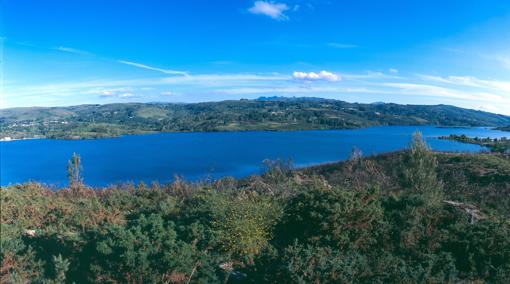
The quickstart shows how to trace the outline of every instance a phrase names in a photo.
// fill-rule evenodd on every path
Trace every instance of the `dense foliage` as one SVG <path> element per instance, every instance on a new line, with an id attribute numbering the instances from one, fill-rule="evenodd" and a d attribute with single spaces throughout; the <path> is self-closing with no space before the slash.
<path id="1" fill-rule="evenodd" d="M 113 283 L 218 283 L 223 282 L 280 283 L 508 283 L 510 276 L 510 159 L 496 154 L 433 154 L 418 136 L 411 147 L 404 152 L 365 158 L 356 151 L 348 162 L 294 171 L 286 163 L 268 162 L 266 174 L 241 180 L 227 178 L 213 182 L 190 184 L 177 179 L 171 184 L 134 185 L 129 184 L 97 189 L 87 188 L 79 175 L 79 157 L 74 155 L 69 164 L 70 188 L 57 190 L 35 183 L 23 184 L 1 188 L 1 226 L 0 283 L 79 283 L 90 282 Z"/>
<path id="2" fill-rule="evenodd" d="M 349 103 L 335 100 L 298 98 L 292 99 L 277 98 L 270 100 L 264 99 L 185 104 L 175 104 L 161 103 L 143 104 L 137 103 L 41 108 L 17 108 L 0 110 L 0 127 L 2 131 L 0 138 L 32 138 L 37 137 L 78 139 L 83 138 L 96 138 L 138 133 L 184 131 L 216 131 L 273 130 L 336 129 L 356 128 L 380 125 L 427 125 L 450 126 L 504 126 L 510 124 L 510 117 L 501 115 L 444 105 L 429 106 L 386 104 L 367 104 Z"/>

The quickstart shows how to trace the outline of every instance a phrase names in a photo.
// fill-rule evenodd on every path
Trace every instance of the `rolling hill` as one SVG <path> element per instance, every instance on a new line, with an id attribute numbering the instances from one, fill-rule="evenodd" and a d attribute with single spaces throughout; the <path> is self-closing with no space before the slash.
<path id="1" fill-rule="evenodd" d="M 82 105 L 65 107 L 36 107 L 0 109 L 0 118 L 1 138 L 9 137 L 14 139 L 39 137 L 72 139 L 109 137 L 127 134 L 158 132 L 201 131 L 287 130 L 328 129 L 348 129 L 382 125 L 425 125 L 448 126 L 476 126 L 499 127 L 510 125 L 510 117 L 502 115 L 445 105 L 405 105 L 380 103 L 374 104 L 351 103 L 335 100 L 315 98 L 283 98 L 273 97 L 268 99 L 228 101 L 182 104 L 168 103 L 135 103 Z"/>

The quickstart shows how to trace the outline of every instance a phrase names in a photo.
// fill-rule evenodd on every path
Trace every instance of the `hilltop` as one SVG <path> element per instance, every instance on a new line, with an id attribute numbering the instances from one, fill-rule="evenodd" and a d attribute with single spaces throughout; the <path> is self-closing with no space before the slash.
<path id="1" fill-rule="evenodd" d="M 99 105 L 99 104 L 62 107 L 37 107 L 0 109 L 0 127 L 2 131 L 1 138 L 31 138 L 38 137 L 76 139 L 109 137 L 130 134 L 160 132 L 205 131 L 286 130 L 339 129 L 348 129 L 382 125 L 425 125 L 448 126 L 477 126 L 500 127 L 510 125 L 510 117 L 502 115 L 445 105 L 404 105 L 385 103 L 368 104 L 350 103 L 336 100 L 315 98 L 289 98 L 272 97 L 260 99 L 182 104 L 168 103 L 131 103 Z"/>

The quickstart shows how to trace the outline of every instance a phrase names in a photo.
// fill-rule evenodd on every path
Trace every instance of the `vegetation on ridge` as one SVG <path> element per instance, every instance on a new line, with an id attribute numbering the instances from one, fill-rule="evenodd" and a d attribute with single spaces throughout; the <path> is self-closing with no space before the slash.
<path id="1" fill-rule="evenodd" d="M 42 137 L 72 139 L 109 137 L 130 134 L 157 132 L 198 131 L 285 130 L 328 129 L 344 129 L 383 125 L 426 125 L 449 126 L 502 126 L 510 124 L 510 117 L 484 112 L 443 105 L 430 106 L 387 104 L 358 104 L 334 100 L 297 98 L 266 100 L 248 100 L 185 104 L 153 103 L 147 104 L 135 103 L 100 105 L 85 105 L 65 107 L 37 108 L 17 108 L 0 110 L 0 120 L 1 138 L 9 137 L 13 139 Z"/>
<path id="2" fill-rule="evenodd" d="M 40 184 L 31 183 L 1 188 L 1 226 L 0 283 L 78 283 L 89 282 L 112 283 L 333 283 L 506 283 L 510 277 L 510 159 L 499 154 L 434 154 L 417 135 L 413 145 L 404 152 L 364 158 L 356 151 L 348 162 L 317 167 L 297 171 L 280 162 L 268 163 L 266 174 L 241 180 L 226 178 L 209 183 L 187 183 L 178 179 L 171 184 L 123 185 L 94 189 L 88 188 L 79 175 L 80 170 L 79 157 L 74 155 L 68 166 L 70 188 L 54 191 Z"/>

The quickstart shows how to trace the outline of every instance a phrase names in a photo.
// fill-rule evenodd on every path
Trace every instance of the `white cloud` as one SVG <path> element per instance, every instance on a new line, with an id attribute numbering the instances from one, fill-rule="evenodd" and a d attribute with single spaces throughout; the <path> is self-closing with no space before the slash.
<path id="1" fill-rule="evenodd" d="M 91 55 L 92 53 L 85 51 L 73 48 L 61 46 L 54 48 L 55 50 L 64 52 L 76 54 L 83 55 Z"/>
<path id="2" fill-rule="evenodd" d="M 144 69 L 153 71 L 157 71 L 166 74 L 178 75 L 189 76 L 189 74 L 188 73 L 184 71 L 180 71 L 167 69 L 158 68 L 150 66 L 143 64 L 127 61 L 121 60 L 117 60 L 117 62 L 128 65 Z"/>
<path id="3" fill-rule="evenodd" d="M 342 49 L 355 48 L 359 46 L 353 44 L 337 43 L 328 43 L 329 48 L 330 47 Z"/>
<path id="4" fill-rule="evenodd" d="M 160 92 L 160 95 L 164 96 L 168 96 L 173 95 L 173 92 L 169 91 L 162 91 L 164 92 Z"/>
<path id="5" fill-rule="evenodd" d="M 399 72 L 399 70 L 394 68 L 390 68 L 388 71 L 390 72 L 388 73 L 394 74 L 398 74 Z"/>
<path id="6" fill-rule="evenodd" d="M 271 17 L 272 19 L 279 20 L 288 20 L 289 18 L 283 13 L 288 10 L 289 10 L 289 8 L 287 4 L 283 3 L 278 3 L 262 1 L 255 1 L 253 6 L 247 10 L 251 13 L 259 15 L 265 15 Z"/>
<path id="7" fill-rule="evenodd" d="M 323 70 L 318 73 L 312 72 L 303 72 L 297 71 L 293 72 L 293 78 L 298 80 L 313 81 L 321 80 L 330 81 L 338 81 L 341 79 L 339 75 Z"/>

